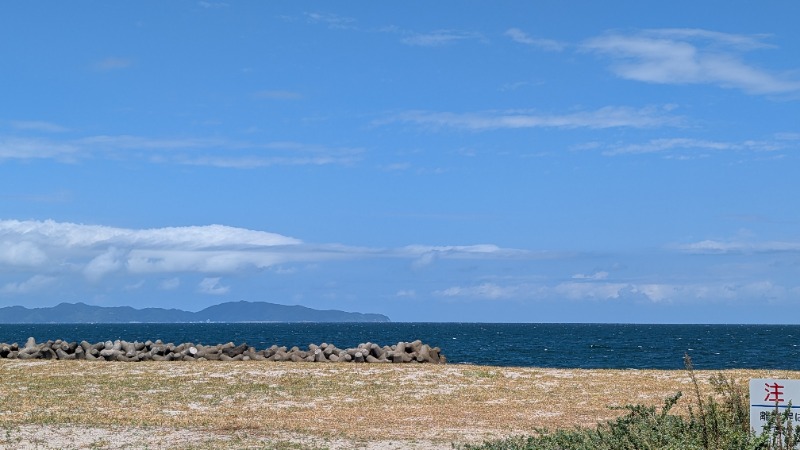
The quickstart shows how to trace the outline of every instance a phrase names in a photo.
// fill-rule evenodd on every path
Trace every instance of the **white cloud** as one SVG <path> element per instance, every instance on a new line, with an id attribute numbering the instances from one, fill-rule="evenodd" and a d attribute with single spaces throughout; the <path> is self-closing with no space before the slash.
<path id="1" fill-rule="evenodd" d="M 226 247 L 249 248 L 300 244 L 300 240 L 272 233 L 218 225 L 158 228 L 152 229 L 129 229 L 104 226 L 57 222 L 51 220 L 34 221 L 0 220 L 0 238 L 17 239 L 22 241 L 47 243 L 52 246 L 73 247 L 117 246 L 122 247 L 153 248 L 210 249 L 217 247 Z"/>
<path id="2" fill-rule="evenodd" d="M 291 275 L 297 273 L 299 269 L 297 267 L 293 267 L 275 266 L 276 267 L 272 267 L 272 271 L 277 274 L 284 275 Z"/>
<path id="3" fill-rule="evenodd" d="M 356 19 L 349 17 L 341 16 L 329 13 L 311 12 L 313 13 L 306 13 L 305 15 L 309 23 L 324 24 L 333 29 L 341 29 L 343 30 L 355 28 Z"/>
<path id="4" fill-rule="evenodd" d="M 521 30 L 516 28 L 512 28 L 507 30 L 504 34 L 509 37 L 515 42 L 536 47 L 542 50 L 549 51 L 561 51 L 567 46 L 564 44 L 555 40 L 536 38 L 531 37 Z"/>
<path id="5" fill-rule="evenodd" d="M 561 255 L 549 252 L 534 252 L 526 250 L 499 247 L 493 244 L 478 244 L 476 245 L 444 245 L 440 246 L 424 245 L 410 245 L 393 250 L 386 250 L 386 255 L 414 258 L 417 264 L 426 265 L 438 259 L 514 259 L 518 258 L 537 259 L 547 259 L 560 257 Z"/>
<path id="6" fill-rule="evenodd" d="M 73 162 L 93 157 L 138 158 L 153 162 L 243 169 L 287 165 L 350 165 L 360 160 L 363 148 L 337 148 L 302 144 L 293 142 L 275 142 L 259 143 L 213 138 L 153 138 L 125 135 L 95 135 L 75 139 L 61 140 L 42 138 L 0 136 L 0 159 L 53 159 L 69 162 Z"/>
<path id="7" fill-rule="evenodd" d="M 601 280 L 606 279 L 609 275 L 609 273 L 605 271 L 598 271 L 592 274 L 576 274 L 572 276 L 573 279 L 596 280 Z"/>
<path id="8" fill-rule="evenodd" d="M 10 194 L 0 194 L 0 199 L 19 202 L 34 203 L 66 203 L 72 200 L 72 192 L 64 190 L 54 191 L 55 192 L 45 193 Z"/>
<path id="9" fill-rule="evenodd" d="M 456 286 L 438 291 L 434 291 L 434 295 L 446 297 L 471 297 L 494 300 L 501 299 L 518 298 L 520 291 L 520 286 L 502 286 L 492 283 L 484 283 L 479 285 L 466 287 Z"/>
<path id="10" fill-rule="evenodd" d="M 517 258 L 521 257 L 530 258 L 548 258 L 557 256 L 547 253 L 538 253 L 516 249 L 503 248 L 490 244 L 479 244 L 481 245 L 459 246 L 443 246 L 409 245 L 398 250 L 398 254 L 402 256 L 407 256 L 415 258 L 412 264 L 414 268 L 422 268 L 430 265 L 439 259 L 495 258 Z"/>
<path id="11" fill-rule="evenodd" d="M 649 299 L 654 302 L 660 302 L 668 300 L 680 298 L 683 289 L 679 286 L 664 284 L 653 283 L 649 284 L 641 284 L 637 285 L 631 289 L 632 293 L 640 293 Z"/>
<path id="12" fill-rule="evenodd" d="M 670 108 L 638 108 L 609 106 L 591 111 L 582 111 L 565 114 L 545 114 L 528 111 L 509 111 L 470 113 L 411 111 L 399 114 L 378 123 L 406 122 L 436 128 L 451 128 L 475 131 L 485 131 L 503 129 L 545 128 L 563 128 L 567 129 L 580 128 L 600 129 L 624 127 L 633 128 L 655 128 L 667 126 L 680 126 L 684 119 L 667 113 Z"/>
<path id="13" fill-rule="evenodd" d="M 214 148 L 222 147 L 236 149 L 242 148 L 249 145 L 244 142 L 239 142 L 216 138 L 183 138 L 179 139 L 171 138 L 151 138 L 139 136 L 127 135 L 97 135 L 80 138 L 74 142 L 86 149 L 135 150 L 168 150 Z"/>
<path id="14" fill-rule="evenodd" d="M 146 284 L 146 280 L 138 280 L 140 281 L 130 284 L 123 286 L 123 290 L 128 291 L 135 291 L 140 289 Z"/>
<path id="15" fill-rule="evenodd" d="M 738 300 L 751 301 L 762 299 L 774 300 L 779 299 L 794 298 L 796 295 L 796 288 L 792 289 L 774 283 L 768 280 L 756 280 L 748 282 L 731 282 L 700 284 L 681 286 L 674 286 L 666 288 L 672 290 L 673 295 L 679 295 L 697 300 L 714 301 Z"/>
<path id="16" fill-rule="evenodd" d="M 271 251 L 262 248 L 254 251 L 230 249 L 217 251 L 199 250 L 135 250 L 131 251 L 127 260 L 127 268 L 132 273 L 160 273 L 183 272 L 218 273 L 229 273 L 250 268 L 257 268 L 261 269 L 297 260 L 301 261 L 313 258 L 313 254 L 299 252 L 295 253 L 283 250 Z"/>
<path id="17" fill-rule="evenodd" d="M 768 35 L 740 35 L 701 29 L 677 28 L 668 28 L 664 29 L 651 29 L 643 32 L 648 35 L 668 39 L 693 39 L 705 42 L 718 47 L 723 45 L 742 50 L 749 50 L 761 48 L 770 48 L 775 46 L 766 44 L 762 41 Z"/>
<path id="18" fill-rule="evenodd" d="M 402 36 L 399 41 L 405 45 L 428 47 L 441 47 L 456 43 L 460 41 L 475 39 L 483 39 L 482 35 L 478 33 L 444 29 L 430 32 L 417 32 L 392 25 L 370 28 L 358 27 L 356 19 L 329 13 L 313 12 L 304 14 L 308 23 L 327 25 L 329 29 L 347 30 L 365 33 L 388 33 Z"/>
<path id="19" fill-rule="evenodd" d="M 783 252 L 796 252 L 800 251 L 800 242 L 784 241 L 776 241 L 754 242 L 735 240 L 731 241 L 709 240 L 705 240 L 691 243 L 676 245 L 675 248 L 681 251 L 689 253 L 708 254 L 741 253 L 760 253 Z"/>
<path id="20" fill-rule="evenodd" d="M 50 133 L 56 133 L 69 131 L 69 129 L 60 125 L 49 122 L 41 121 L 11 121 L 11 126 L 16 129 L 30 131 L 34 131 Z"/>
<path id="21" fill-rule="evenodd" d="M 775 138 L 779 140 L 790 141 L 796 141 L 800 140 L 800 133 L 796 132 L 780 132 L 782 133 L 777 133 L 775 134 Z"/>
<path id="22" fill-rule="evenodd" d="M 330 165 L 351 165 L 357 162 L 359 158 L 352 156 L 336 156 L 288 157 L 274 157 L 270 158 L 256 157 L 221 157 L 208 156 L 204 157 L 198 157 L 178 158 L 173 161 L 185 165 L 207 166 L 221 168 L 248 169 L 263 167 L 280 166 L 292 166 L 311 165 L 315 166 Z"/>
<path id="23" fill-rule="evenodd" d="M 221 285 L 219 276 L 212 278 L 204 278 L 198 285 L 198 292 L 205 294 L 212 295 L 222 295 L 226 294 L 230 291 L 230 287 Z"/>
<path id="24" fill-rule="evenodd" d="M 661 152 L 679 149 L 704 150 L 712 150 L 716 151 L 727 150 L 734 148 L 734 144 L 726 142 L 722 142 L 684 138 L 670 138 L 666 139 L 654 139 L 642 144 L 630 144 L 625 146 L 619 147 L 603 152 L 604 155 L 611 156 L 625 154 L 640 154 Z"/>
<path id="25" fill-rule="evenodd" d="M 439 30 L 429 33 L 414 33 L 400 40 L 402 43 L 413 46 L 436 47 L 444 46 L 465 40 L 481 38 L 479 34 L 447 30 Z"/>
<path id="26" fill-rule="evenodd" d="M 687 156 L 706 156 L 711 152 L 721 152 L 725 151 L 738 152 L 775 152 L 791 148 L 790 143 L 783 139 L 767 140 L 748 140 L 739 142 L 706 140 L 700 139 L 675 137 L 671 138 L 652 139 L 647 142 L 613 146 L 606 146 L 601 154 L 608 156 L 660 153 L 670 156 L 680 155 Z M 603 146 L 595 143 L 595 148 Z"/>
<path id="27" fill-rule="evenodd" d="M 30 266 L 32 267 L 41 265 L 47 261 L 47 254 L 35 244 L 27 241 L 4 240 L 0 240 L 0 265 L 17 266 Z M 2 239 L 2 234 L 0 234 L 0 239 Z"/>
<path id="28" fill-rule="evenodd" d="M 479 245 L 457 246 L 439 246 L 417 245 L 410 245 L 404 247 L 400 250 L 411 255 L 424 255 L 433 253 L 444 256 L 449 256 L 458 255 L 462 256 L 467 255 L 479 255 L 520 252 L 519 250 L 504 249 L 492 244 L 477 244 Z"/>
<path id="29" fill-rule="evenodd" d="M 385 249 L 357 247 L 334 244 L 307 244 L 297 239 L 273 233 L 219 225 L 134 229 L 56 222 L 51 220 L 39 221 L 0 220 L 0 265 L 11 269 L 81 273 L 89 282 L 99 282 L 111 274 L 132 275 L 193 273 L 214 275 L 252 271 L 275 268 L 280 272 L 283 264 L 314 263 L 329 261 L 380 258 L 397 258 L 415 261 L 440 258 L 449 259 L 469 259 L 548 258 L 554 255 L 501 248 L 495 245 L 433 246 L 412 245 L 406 247 Z M 177 287 L 177 279 L 163 281 L 158 287 L 165 289 Z"/>
<path id="30" fill-rule="evenodd" d="M 80 146 L 70 142 L 60 142 L 47 139 L 8 137 L 0 136 L 0 162 L 4 159 L 55 159 L 70 162 L 75 160 L 79 155 L 82 149 Z"/>
<path id="31" fill-rule="evenodd" d="M 428 266 L 432 264 L 436 261 L 438 254 L 437 252 L 428 252 L 420 255 L 417 259 L 413 261 L 412 266 L 413 268 L 418 269 Z"/>
<path id="32" fill-rule="evenodd" d="M 36 221 L 0 220 L 0 265 L 22 268 L 31 267 L 49 268 L 53 270 L 79 269 L 92 283 L 111 273 L 121 271 L 132 273 L 163 273 L 187 271 L 206 273 L 228 272 L 254 267 L 267 267 L 280 262 L 300 260 L 324 260 L 338 255 L 332 250 L 328 256 L 321 249 L 308 249 L 300 240 L 273 233 L 219 225 L 159 228 L 153 229 L 130 229 L 49 221 Z"/>
<path id="33" fill-rule="evenodd" d="M 409 290 L 399 290 L 396 294 L 397 297 L 405 297 L 412 298 L 416 297 L 416 291 L 412 289 L 407 289 Z"/>
<path id="34" fill-rule="evenodd" d="M 505 83 L 500 86 L 499 90 L 505 92 L 514 91 L 523 87 L 528 86 L 535 83 L 528 81 L 520 81 L 516 82 Z"/>
<path id="35" fill-rule="evenodd" d="M 625 290 L 633 288 L 629 284 L 623 283 L 608 283 L 602 282 L 598 283 L 576 282 L 565 282 L 557 285 L 549 289 L 549 293 L 558 297 L 573 300 L 603 300 L 618 299 Z"/>
<path id="36" fill-rule="evenodd" d="M 174 277 L 161 281 L 158 286 L 160 290 L 172 290 L 176 289 L 181 285 L 181 281 L 178 277 Z"/>
<path id="37" fill-rule="evenodd" d="M 767 46 L 761 42 L 761 36 L 736 35 L 697 29 L 659 29 L 646 30 L 631 34 L 615 32 L 588 40 L 583 45 L 584 49 L 613 59 L 611 69 L 622 78 L 645 82 L 665 84 L 712 84 L 727 88 L 734 88 L 755 94 L 773 94 L 792 93 L 800 91 L 800 81 L 794 79 L 773 74 L 743 62 L 739 53 Z"/>
<path id="38" fill-rule="evenodd" d="M 57 281 L 55 277 L 40 275 L 35 275 L 25 281 L 8 283 L 1 287 L 0 288 L 0 294 L 12 295 L 32 293 L 43 289 Z"/>
<path id="39" fill-rule="evenodd" d="M 682 284 L 626 282 L 614 283 L 599 281 L 586 281 L 564 282 L 550 285 L 546 284 L 519 284 L 501 285 L 493 283 L 485 283 L 469 286 L 454 286 L 441 290 L 434 291 L 433 295 L 442 297 L 491 300 L 540 301 L 544 300 L 599 301 L 616 301 L 626 298 L 642 298 L 654 303 L 665 302 L 728 301 L 732 300 L 749 301 L 756 299 L 789 299 L 796 295 L 798 289 L 778 285 L 768 280 L 756 280 L 748 282 L 737 283 L 713 281 L 705 283 Z"/>
<path id="40" fill-rule="evenodd" d="M 389 171 L 403 171 L 411 169 L 412 167 L 411 163 L 405 162 L 401 162 L 403 163 L 394 163 L 385 165 L 380 167 L 382 170 Z"/>
<path id="41" fill-rule="evenodd" d="M 93 258 L 85 267 L 83 271 L 84 275 L 92 282 L 96 282 L 106 275 L 119 270 L 123 267 L 123 262 L 124 254 L 113 247 L 103 253 Z"/>

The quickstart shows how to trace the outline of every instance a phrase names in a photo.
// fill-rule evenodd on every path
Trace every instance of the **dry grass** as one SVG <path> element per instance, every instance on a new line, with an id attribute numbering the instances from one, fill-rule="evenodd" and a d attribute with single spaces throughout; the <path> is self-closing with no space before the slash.
<path id="1" fill-rule="evenodd" d="M 336 447 L 337 438 L 364 444 L 387 441 L 444 443 L 454 441 L 473 441 L 528 432 L 538 427 L 560 428 L 592 424 L 615 417 L 619 412 L 607 407 L 628 403 L 657 404 L 676 391 L 691 392 L 690 380 L 684 371 L 630 370 L 570 370 L 449 365 L 374 365 L 249 362 L 185 362 L 103 363 L 76 361 L 0 361 L 0 366 L 3 392 L 0 398 L 0 424 L 12 440 L 13 434 L 7 430 L 25 430 L 27 426 L 112 429 L 119 426 L 129 430 L 195 430 L 204 435 L 220 436 L 245 448 L 246 439 L 262 436 L 286 436 L 289 447 L 309 436 L 314 438 L 310 444 Z M 733 370 L 723 372 L 745 384 L 750 377 L 799 378 L 800 372 Z M 697 371 L 701 384 L 715 372 Z"/>

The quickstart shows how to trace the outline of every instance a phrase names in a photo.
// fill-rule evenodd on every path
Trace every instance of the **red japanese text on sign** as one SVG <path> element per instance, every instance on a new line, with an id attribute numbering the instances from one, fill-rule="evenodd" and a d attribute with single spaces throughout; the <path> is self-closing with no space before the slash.
<path id="1" fill-rule="evenodd" d="M 784 400 L 783 398 L 779 398 L 785 393 L 781 390 L 785 387 L 783 385 L 779 385 L 776 381 L 771 384 L 765 383 L 765 389 L 764 389 L 767 393 L 766 398 L 765 396 L 764 401 L 777 402 L 783 402 Z"/>

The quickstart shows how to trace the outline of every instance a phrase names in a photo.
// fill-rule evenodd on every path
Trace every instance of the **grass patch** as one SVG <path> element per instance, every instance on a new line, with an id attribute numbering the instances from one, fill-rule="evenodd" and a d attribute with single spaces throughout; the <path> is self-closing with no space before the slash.
<path id="1" fill-rule="evenodd" d="M 625 419 L 630 427 L 647 417 L 658 417 L 666 399 L 676 392 L 699 392 L 707 409 L 707 397 L 715 395 L 716 372 L 695 371 L 692 378 L 686 371 L 553 369 L 456 365 L 372 365 L 256 362 L 151 362 L 129 363 L 74 361 L 34 361 L 0 360 L 0 375 L 4 390 L 0 403 L 0 437 L 10 449 L 21 435 L 29 439 L 63 432 L 66 448 L 81 448 L 73 444 L 83 433 L 98 430 L 94 440 L 80 444 L 85 448 L 102 439 L 112 440 L 111 448 L 118 448 L 112 435 L 127 434 L 133 448 L 193 448 L 351 448 L 334 443 L 344 440 L 354 446 L 372 442 L 391 442 L 397 448 L 413 448 L 418 444 L 450 448 L 451 441 L 458 444 L 498 442 L 491 445 L 513 445 L 496 440 L 529 432 L 538 438 L 537 430 L 605 430 L 606 423 Z M 772 378 L 800 378 L 800 372 L 733 370 L 721 372 L 725 379 Z M 667 414 L 691 423 L 690 416 L 701 417 L 692 394 L 674 403 Z M 634 411 L 626 408 L 627 404 L 656 409 Z M 517 438 L 515 445 L 525 443 L 527 438 Z M 32 427 L 43 427 L 38 434 Z"/>
<path id="2" fill-rule="evenodd" d="M 623 415 L 592 428 L 586 427 L 553 430 L 537 429 L 534 436 L 521 436 L 489 441 L 475 445 L 466 444 L 461 448 L 468 450 L 626 450 L 653 449 L 696 450 L 788 450 L 800 447 L 800 426 L 793 424 L 791 418 L 791 406 L 784 412 L 776 410 L 769 419 L 760 435 L 750 430 L 748 394 L 740 383 L 728 376 L 717 374 L 708 380 L 713 394 L 706 396 L 702 390 L 688 354 L 685 358 L 686 371 L 691 383 L 693 399 L 687 407 L 688 413 L 676 414 L 673 410 L 683 395 L 680 391 L 666 399 L 660 408 L 638 404 L 629 404 L 617 409 L 624 411 Z"/>

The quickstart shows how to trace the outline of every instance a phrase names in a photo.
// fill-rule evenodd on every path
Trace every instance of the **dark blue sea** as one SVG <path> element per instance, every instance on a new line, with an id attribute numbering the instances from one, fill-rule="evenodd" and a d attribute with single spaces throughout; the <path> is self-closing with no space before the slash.
<path id="1" fill-rule="evenodd" d="M 565 368 L 596 368 L 683 369 L 683 354 L 689 353 L 696 369 L 750 368 L 800 370 L 800 325 L 647 325 L 625 324 L 491 324 L 469 323 L 240 323 L 224 324 L 195 323 L 191 324 L 63 324 L 41 325 L 0 325 L 0 343 L 24 342 L 31 335 L 38 341 L 56 340 L 99 342 L 109 340 L 143 341 L 160 339 L 165 342 L 214 344 L 232 342 L 237 344 L 245 342 L 260 349 L 276 344 L 304 348 L 309 344 L 331 343 L 341 348 L 352 347 L 360 343 L 370 342 L 386 345 L 418 339 L 433 346 L 439 346 L 450 362 L 484 365 Z"/>

